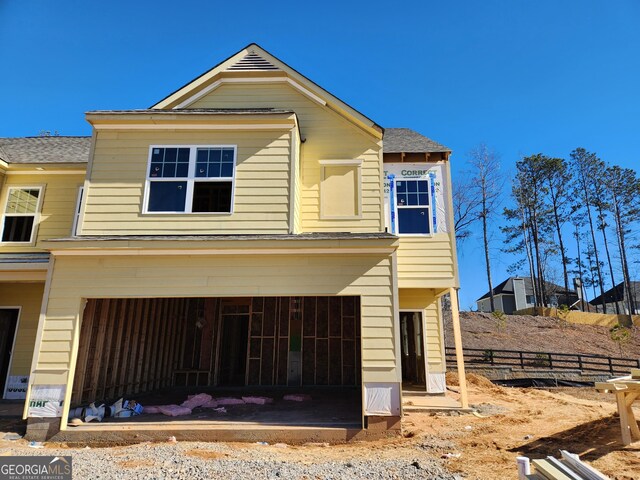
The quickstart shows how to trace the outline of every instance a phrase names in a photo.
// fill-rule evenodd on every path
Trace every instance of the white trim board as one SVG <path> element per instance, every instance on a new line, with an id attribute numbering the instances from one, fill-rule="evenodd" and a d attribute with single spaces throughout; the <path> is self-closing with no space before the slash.
<path id="1" fill-rule="evenodd" d="M 326 107 L 326 101 L 316 95 L 289 77 L 251 77 L 247 78 L 222 78 L 214 82 L 171 109 L 182 109 L 192 104 L 225 83 L 242 84 L 279 83 L 283 83 L 288 84 L 315 102 Z"/>
<path id="2" fill-rule="evenodd" d="M 15 346 L 21 318 L 22 310 L 22 306 L 0 306 L 0 310 L 18 310 L 18 315 L 16 320 L 16 324 L 13 338 L 11 348 L 10 360 L 7 366 L 7 371 L 5 381 L 3 388 L 3 392 L 2 397 L 4 399 L 6 395 L 7 386 L 8 386 L 9 379 L 13 365 L 15 350 Z"/>

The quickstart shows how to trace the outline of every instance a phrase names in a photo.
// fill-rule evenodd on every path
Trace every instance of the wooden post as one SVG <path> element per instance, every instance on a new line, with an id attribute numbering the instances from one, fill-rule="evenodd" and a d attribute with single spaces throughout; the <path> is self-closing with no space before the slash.
<path id="1" fill-rule="evenodd" d="M 631 442 L 631 432 L 629 422 L 629 418 L 627 406 L 625 400 L 625 396 L 624 392 L 616 391 L 616 397 L 617 403 L 620 420 L 623 446 L 629 445 Z"/>
<path id="2" fill-rule="evenodd" d="M 452 318 L 457 367 L 459 382 L 461 407 L 465 409 L 469 408 L 467 390 L 465 371 L 460 323 L 459 316 L 457 292 L 455 288 L 449 288 Z"/>

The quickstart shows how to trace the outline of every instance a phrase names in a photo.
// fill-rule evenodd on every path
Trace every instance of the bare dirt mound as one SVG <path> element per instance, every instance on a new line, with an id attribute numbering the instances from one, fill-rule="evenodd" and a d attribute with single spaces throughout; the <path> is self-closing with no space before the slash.
<path id="1" fill-rule="evenodd" d="M 411 424 L 412 441 L 421 444 L 436 438 L 443 448 L 448 468 L 472 480 L 501 479 L 516 479 L 516 456 L 523 455 L 533 458 L 544 458 L 548 455 L 558 456 L 561 448 L 575 453 L 611 478 L 617 480 L 640 479 L 640 441 L 626 447 L 622 443 L 614 396 L 597 392 L 593 389 L 575 388 L 554 389 L 550 391 L 525 388 L 506 388 L 495 385 L 480 375 L 468 374 L 469 401 L 481 414 L 456 416 L 411 414 L 404 422 Z M 458 390 L 454 385 L 449 390 Z M 640 409 L 635 409 L 640 418 Z"/>
<path id="2" fill-rule="evenodd" d="M 557 318 L 552 317 L 521 315 L 505 315 L 505 321 L 500 321 L 490 314 L 475 312 L 460 312 L 463 347 L 474 349 L 493 349 L 571 353 L 597 354 L 616 357 L 635 358 L 640 357 L 640 332 L 638 327 L 633 327 L 631 338 L 626 344 L 621 345 L 612 340 L 607 327 L 567 323 Z M 445 314 L 445 338 L 447 347 L 453 347 L 453 335 L 450 316 Z"/>

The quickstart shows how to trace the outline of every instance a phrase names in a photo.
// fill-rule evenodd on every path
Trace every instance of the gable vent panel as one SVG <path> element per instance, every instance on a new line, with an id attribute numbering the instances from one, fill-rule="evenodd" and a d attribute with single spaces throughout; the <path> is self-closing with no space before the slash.
<path id="1" fill-rule="evenodd" d="M 278 70 L 278 68 L 257 54 L 253 53 L 249 53 L 243 57 L 243 58 L 233 65 L 227 68 L 227 71 L 239 71 L 256 70 L 260 71 L 271 70 Z"/>

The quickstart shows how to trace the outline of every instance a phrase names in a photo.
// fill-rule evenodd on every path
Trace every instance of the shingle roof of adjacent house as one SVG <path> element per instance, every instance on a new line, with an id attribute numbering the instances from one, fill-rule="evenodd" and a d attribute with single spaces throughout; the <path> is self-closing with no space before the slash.
<path id="1" fill-rule="evenodd" d="M 494 295 L 503 294 L 514 294 L 513 281 L 514 279 L 519 277 L 510 277 L 492 289 L 494 294 Z M 545 282 L 545 286 L 548 294 L 557 294 L 564 295 L 565 291 L 564 287 L 549 282 Z M 533 295 L 534 292 L 531 277 L 521 277 L 524 279 L 525 291 L 525 295 Z M 490 297 L 489 292 L 480 297 L 477 301 L 485 299 Z M 575 292 L 569 289 L 568 294 L 575 294 Z"/>
<path id="2" fill-rule="evenodd" d="M 22 164 L 73 163 L 87 163 L 89 156 L 91 137 L 79 136 L 41 136 L 37 137 L 0 138 L 0 159 L 8 163 Z"/>
<path id="3" fill-rule="evenodd" d="M 604 293 L 605 303 L 612 303 L 622 301 L 625 299 L 624 282 L 622 282 L 617 285 Z M 630 281 L 630 287 L 631 291 L 636 301 L 640 300 L 640 282 Z M 592 305 L 596 306 L 602 304 L 602 295 L 600 295 L 588 302 Z"/>
<path id="4" fill-rule="evenodd" d="M 383 153 L 408 153 L 441 152 L 450 152 L 451 149 L 432 140 L 411 129 L 405 128 L 385 128 L 383 139 Z"/>

